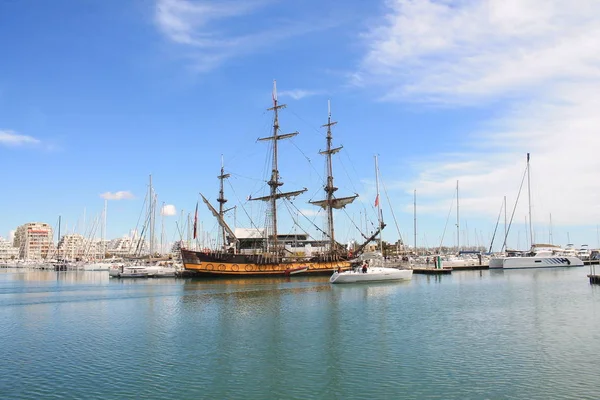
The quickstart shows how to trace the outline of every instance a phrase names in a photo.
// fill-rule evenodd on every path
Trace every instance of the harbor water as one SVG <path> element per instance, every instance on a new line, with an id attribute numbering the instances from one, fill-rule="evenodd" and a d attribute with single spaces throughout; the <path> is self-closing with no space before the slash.
<path id="1" fill-rule="evenodd" d="M 588 284 L 586 268 L 560 268 L 543 270 L 465 271 L 442 276 L 414 275 L 411 282 L 372 284 L 329 285 L 327 277 L 215 280 L 165 278 L 133 280 L 109 279 L 107 272 L 0 270 L 0 336 L 2 340 L 2 361 L 0 365 L 0 398 L 5 399 L 165 399 L 579 399 L 599 399 L 600 365 L 600 286 Z"/>

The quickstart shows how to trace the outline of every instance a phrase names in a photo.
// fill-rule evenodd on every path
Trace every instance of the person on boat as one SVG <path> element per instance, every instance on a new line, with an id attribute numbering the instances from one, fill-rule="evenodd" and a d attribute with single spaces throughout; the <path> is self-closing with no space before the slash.
<path id="1" fill-rule="evenodd" d="M 363 273 L 367 273 L 368 263 L 365 261 L 362 266 L 362 271 Z"/>
<path id="2" fill-rule="evenodd" d="M 428 256 L 426 259 L 426 265 L 429 266 L 430 260 Z"/>

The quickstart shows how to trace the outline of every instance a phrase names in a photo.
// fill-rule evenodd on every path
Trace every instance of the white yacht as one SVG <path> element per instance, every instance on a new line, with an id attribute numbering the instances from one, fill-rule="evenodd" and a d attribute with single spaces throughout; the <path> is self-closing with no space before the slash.
<path id="1" fill-rule="evenodd" d="M 165 266 L 157 264 L 158 265 L 148 266 L 144 267 L 148 274 L 148 277 L 160 278 L 161 277 L 175 277 L 177 271 L 174 266 Z"/>
<path id="2" fill-rule="evenodd" d="M 116 276 L 116 277 L 121 278 L 148 278 L 148 272 L 145 267 L 135 266 L 132 266 L 128 267 L 122 267 L 120 271 Z"/>
<path id="3" fill-rule="evenodd" d="M 530 170 L 530 153 L 527 153 L 527 164 L 526 168 L 527 178 L 529 205 L 529 232 L 530 238 L 529 243 L 532 243 L 531 250 L 527 253 L 496 257 L 492 258 L 489 263 L 489 268 L 494 269 L 498 268 L 509 269 L 542 268 L 584 266 L 583 261 L 578 257 L 572 244 L 567 245 L 567 248 L 563 249 L 558 246 L 550 244 L 534 244 L 533 230 L 531 214 Z"/>
<path id="4" fill-rule="evenodd" d="M 334 284 L 343 283 L 356 283 L 373 282 L 394 281 L 411 280 L 413 272 L 411 269 L 402 269 L 383 267 L 367 267 L 364 273 L 362 267 L 358 267 L 348 271 L 340 272 L 336 271 L 330 278 L 330 283 Z"/>
<path id="5" fill-rule="evenodd" d="M 570 255 L 566 255 L 560 246 L 545 244 L 534 244 L 530 252 L 519 256 L 498 257 L 490 259 L 490 269 L 496 268 L 511 269 L 543 268 L 564 267 L 580 267 L 584 265 L 583 261 L 577 257 Z"/>
<path id="6" fill-rule="evenodd" d="M 577 250 L 577 257 L 583 260 L 589 260 L 590 258 L 591 252 L 587 244 L 583 244 L 580 249 Z"/>

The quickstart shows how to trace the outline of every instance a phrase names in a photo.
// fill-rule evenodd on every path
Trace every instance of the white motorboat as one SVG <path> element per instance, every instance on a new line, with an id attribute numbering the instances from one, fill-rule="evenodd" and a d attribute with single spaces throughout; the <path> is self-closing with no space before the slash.
<path id="1" fill-rule="evenodd" d="M 95 262 L 93 263 L 84 264 L 83 266 L 83 270 L 86 271 L 109 271 L 114 264 L 115 263 L 101 262 Z"/>
<path id="2" fill-rule="evenodd" d="M 330 279 L 330 283 L 356 283 L 371 282 L 396 281 L 411 280 L 413 272 L 411 269 L 402 269 L 383 267 L 368 267 L 364 273 L 361 267 L 352 270 L 341 272 L 334 272 Z"/>
<path id="3" fill-rule="evenodd" d="M 540 268 L 567 267 L 582 267 L 584 264 L 581 259 L 569 254 L 567 256 L 559 246 L 551 245 L 541 245 L 537 244 L 532 246 L 531 251 L 521 256 L 504 257 L 494 258 L 490 261 L 490 268 L 517 269 Z"/>
<path id="4" fill-rule="evenodd" d="M 136 266 L 130 266 L 126 267 L 122 266 L 121 267 L 113 268 L 109 271 L 109 276 L 113 277 L 122 278 L 146 278 L 149 276 L 146 267 Z"/>
<path id="5" fill-rule="evenodd" d="M 176 273 L 176 268 L 171 266 L 165 266 L 155 265 L 153 266 L 148 266 L 144 267 L 149 277 L 159 278 L 162 277 L 175 277 Z"/>

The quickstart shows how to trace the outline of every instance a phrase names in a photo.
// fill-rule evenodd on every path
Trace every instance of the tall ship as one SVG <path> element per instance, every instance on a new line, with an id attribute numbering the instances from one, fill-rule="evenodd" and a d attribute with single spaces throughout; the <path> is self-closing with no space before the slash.
<path id="1" fill-rule="evenodd" d="M 182 248 L 181 253 L 184 268 L 200 275 L 221 276 L 269 276 L 302 274 L 331 274 L 335 271 L 345 271 L 351 268 L 352 260 L 362 253 L 366 246 L 377 237 L 384 225 L 382 222 L 370 237 L 363 236 L 366 241 L 351 252 L 342 244 L 336 241 L 335 236 L 333 210 L 343 208 L 355 200 L 358 194 L 346 197 L 336 197 L 332 165 L 332 155 L 340 151 L 342 147 L 332 147 L 332 136 L 331 127 L 337 123 L 331 120 L 331 109 L 328 105 L 328 122 L 322 126 L 327 128 L 326 149 L 320 152 L 326 159 L 327 180 L 324 186 L 325 199 L 309 202 L 323 209 L 327 217 L 327 225 L 325 230 L 320 230 L 325 238 L 319 251 L 310 254 L 292 251 L 286 243 L 290 241 L 289 235 L 279 235 L 278 230 L 278 221 L 277 206 L 279 201 L 296 197 L 308 189 L 285 192 L 279 191 L 282 184 L 278 168 L 278 141 L 297 136 L 298 132 L 281 134 L 279 124 L 279 111 L 287 106 L 279 103 L 277 98 L 276 81 L 273 85 L 273 106 L 267 110 L 274 113 L 272 135 L 258 140 L 272 143 L 271 175 L 267 184 L 270 189 L 268 195 L 248 200 L 266 202 L 267 226 L 262 230 L 254 229 L 255 237 L 252 241 L 260 248 L 248 249 L 249 237 L 238 237 L 225 220 L 224 216 L 226 211 L 223 181 L 229 177 L 221 162 L 220 185 L 218 201 L 218 210 L 201 194 L 202 199 L 218 222 L 222 246 L 219 250 L 205 249 L 201 251 Z M 299 239 L 296 235 L 293 240 Z"/>

